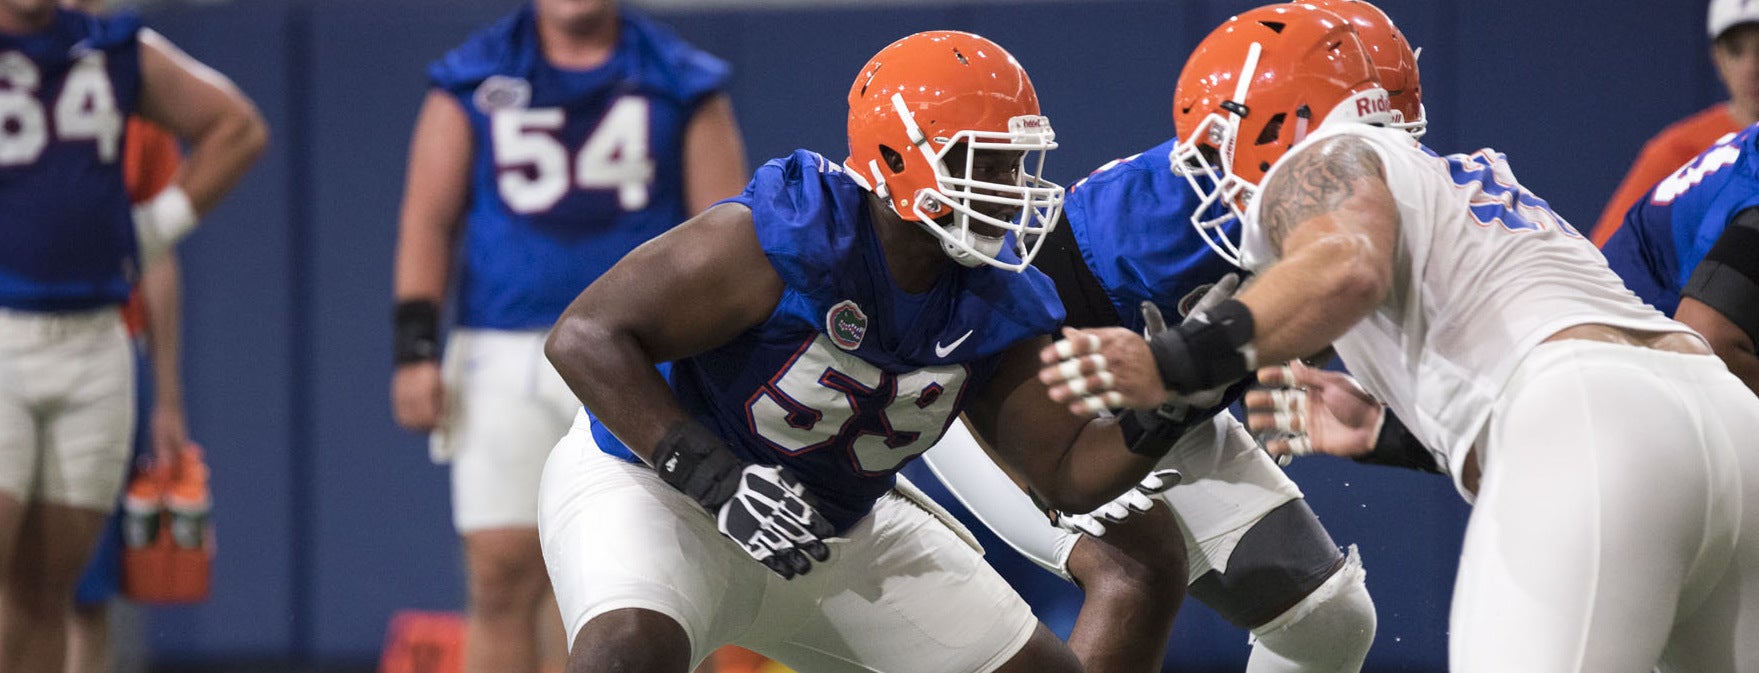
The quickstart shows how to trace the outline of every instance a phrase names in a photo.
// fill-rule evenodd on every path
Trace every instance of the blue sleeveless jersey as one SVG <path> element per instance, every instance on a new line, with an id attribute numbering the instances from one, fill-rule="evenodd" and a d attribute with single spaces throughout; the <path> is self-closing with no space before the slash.
<path id="1" fill-rule="evenodd" d="M 1065 204 L 1066 222 L 1087 267 L 1116 310 L 1120 325 L 1139 332 L 1146 328 L 1140 306 L 1145 300 L 1156 305 L 1170 325 L 1182 319 L 1181 303 L 1202 286 L 1215 282 L 1228 273 L 1241 271 L 1212 250 L 1190 220 L 1201 201 L 1183 177 L 1172 172 L 1170 155 L 1178 142 L 1176 138 L 1137 155 L 1109 163 L 1070 187 Z M 1245 393 L 1251 381 L 1243 380 L 1232 386 L 1210 412 L 1222 413 Z M 1238 241 L 1239 223 L 1233 220 L 1224 226 L 1225 234 Z M 1204 219 L 1216 217 L 1225 206 L 1214 206 Z"/>
<path id="2" fill-rule="evenodd" d="M 1211 250 L 1189 220 L 1200 201 L 1183 177 L 1172 173 L 1170 155 L 1178 139 L 1174 139 L 1139 154 L 1101 167 L 1071 187 L 1065 205 L 1067 221 L 1087 266 L 1107 293 L 1125 327 L 1139 331 L 1144 327 L 1139 304 L 1145 300 L 1156 304 L 1170 323 L 1179 321 L 1179 301 L 1202 285 L 1214 282 L 1227 273 L 1239 270 Z M 1227 224 L 1227 235 L 1238 241 L 1238 222 Z"/>
<path id="3" fill-rule="evenodd" d="M 987 267 L 969 269 L 949 264 L 930 290 L 920 294 L 904 293 L 892 283 L 859 186 L 833 162 L 805 150 L 761 166 L 743 194 L 730 200 L 750 207 L 759 241 L 786 288 L 774 313 L 764 322 L 715 350 L 672 363 L 669 382 L 686 411 L 719 434 L 744 461 L 785 466 L 820 500 L 825 515 L 840 531 L 860 520 L 878 497 L 892 487 L 896 470 L 933 445 L 993 373 L 1000 353 L 1019 341 L 1052 332 L 1063 314 L 1051 281 L 1036 269 L 1018 273 Z M 621 444 L 605 444 L 610 433 L 594 432 L 607 452 L 628 456 Z"/>
<path id="4" fill-rule="evenodd" d="M 52 26 L 41 32 L 24 36 L 0 35 L 0 87 L 12 93 L 0 137 L 0 238 L 0 307 L 38 311 L 67 311 L 94 308 L 126 301 L 132 279 L 136 249 L 129 198 L 124 185 L 122 157 L 126 118 L 135 110 L 141 85 L 138 36 L 140 22 L 132 15 L 98 18 L 58 9 Z"/>
<path id="5" fill-rule="evenodd" d="M 586 72 L 553 68 L 541 54 L 532 5 L 527 5 L 483 30 L 430 66 L 431 85 L 454 95 L 467 114 L 474 138 L 471 197 L 466 218 L 457 317 L 464 326 L 503 329 L 548 328 L 578 293 L 634 247 L 686 219 L 682 149 L 684 129 L 700 102 L 723 87 L 730 73 L 725 63 L 695 48 L 633 10 L 622 8 L 620 40 L 608 63 Z"/>
<path id="6" fill-rule="evenodd" d="M 1677 309 L 1681 292 L 1691 274 L 1720 237 L 1729 221 L 1742 210 L 1759 204 L 1759 125 L 1727 136 L 1657 184 L 1627 212 L 1623 226 L 1601 248 L 1610 266 L 1640 298 L 1671 317 Z"/>

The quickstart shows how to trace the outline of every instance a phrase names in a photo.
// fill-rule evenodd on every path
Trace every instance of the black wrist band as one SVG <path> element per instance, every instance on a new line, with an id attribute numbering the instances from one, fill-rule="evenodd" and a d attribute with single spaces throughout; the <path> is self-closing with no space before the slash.
<path id="1" fill-rule="evenodd" d="M 1356 462 L 1401 467 L 1439 474 L 1446 473 L 1436 465 L 1434 457 L 1396 416 L 1388 409 L 1383 409 L 1384 418 L 1373 449 L 1369 454 L 1355 458 Z"/>
<path id="2" fill-rule="evenodd" d="M 1242 302 L 1230 299 L 1188 319 L 1176 327 L 1163 331 L 1149 339 L 1149 346 L 1164 385 L 1170 390 L 1181 393 L 1191 393 L 1233 383 L 1247 376 L 1253 363 L 1249 362 L 1246 353 L 1254 337 L 1255 327 L 1251 312 Z"/>
<path id="3" fill-rule="evenodd" d="M 738 487 L 738 477 L 744 465 L 727 447 L 723 440 L 697 421 L 688 419 L 670 428 L 656 446 L 653 456 L 653 467 L 665 482 L 694 499 L 709 511 L 714 512 L 731 497 Z"/>
<path id="4" fill-rule="evenodd" d="M 435 301 L 424 299 L 398 301 L 394 310 L 394 364 L 401 365 L 416 362 L 437 360 L 440 352 L 439 341 L 439 308 Z"/>

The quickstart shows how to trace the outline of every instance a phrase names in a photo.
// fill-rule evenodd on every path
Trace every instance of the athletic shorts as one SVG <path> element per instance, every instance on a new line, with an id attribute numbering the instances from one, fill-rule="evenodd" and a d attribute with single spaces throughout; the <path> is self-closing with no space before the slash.
<path id="1" fill-rule="evenodd" d="M 537 490 L 546 457 L 559 438 L 566 434 L 581 405 L 543 354 L 545 332 L 458 329 L 450 334 L 442 369 L 447 407 L 440 427 L 430 435 L 430 450 L 437 463 L 451 462 L 453 519 L 456 530 L 463 533 L 502 528 L 535 528 L 538 519 Z"/>
<path id="2" fill-rule="evenodd" d="M 35 312 L 0 309 L 0 491 L 24 502 L 35 501 L 108 512 L 114 507 L 125 477 L 135 420 L 134 362 L 118 308 L 111 307 L 77 312 Z"/>
<path id="3" fill-rule="evenodd" d="M 680 625 L 690 640 L 692 666 L 723 644 L 739 644 L 798 670 L 816 673 L 870 673 L 877 670 L 922 673 L 983 673 L 1000 667 L 1024 646 L 1038 625 L 1028 606 L 987 563 L 957 524 L 895 490 L 880 499 L 870 514 L 829 543 L 832 559 L 791 580 L 781 579 L 718 533 L 713 519 L 699 504 L 664 483 L 650 468 L 606 455 L 595 445 L 584 416 L 551 453 L 542 482 L 540 531 L 546 563 L 571 643 L 590 620 L 612 610 L 638 608 L 666 615 Z"/>

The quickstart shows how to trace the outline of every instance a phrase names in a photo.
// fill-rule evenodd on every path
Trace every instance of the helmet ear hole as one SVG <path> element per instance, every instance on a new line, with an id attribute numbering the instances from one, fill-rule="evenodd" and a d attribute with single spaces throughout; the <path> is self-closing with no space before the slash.
<path id="1" fill-rule="evenodd" d="M 895 174 L 903 172 L 906 167 L 905 160 L 901 153 L 885 145 L 881 145 L 879 149 L 882 158 L 891 172 Z"/>
<path id="2" fill-rule="evenodd" d="M 1273 116 L 1264 126 L 1255 141 L 1255 145 L 1263 145 L 1276 142 L 1280 136 L 1281 128 L 1286 118 L 1286 113 L 1279 112 Z"/>

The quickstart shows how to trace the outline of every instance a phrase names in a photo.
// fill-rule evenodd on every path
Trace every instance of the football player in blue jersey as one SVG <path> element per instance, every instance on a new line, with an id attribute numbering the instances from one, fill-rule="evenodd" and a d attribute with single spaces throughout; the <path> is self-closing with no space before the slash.
<path id="1" fill-rule="evenodd" d="M 1724 138 L 1661 181 L 1626 213 L 1624 224 L 1601 248 L 1611 267 L 1640 298 L 1704 335 L 1715 352 L 1749 388 L 1759 393 L 1759 356 L 1755 355 L 1755 342 L 1759 340 L 1759 254 L 1759 181 L 1759 127 L 1750 127 Z"/>
<path id="2" fill-rule="evenodd" d="M 530 0 L 504 19 L 481 30 L 429 67 L 430 86 L 411 143 L 396 262 L 395 363 L 391 397 L 396 420 L 407 429 L 429 433 L 435 461 L 452 463 L 453 520 L 463 544 L 468 575 L 466 672 L 536 672 L 540 658 L 560 660 L 564 648 L 538 544 L 536 491 L 545 456 L 567 429 L 580 404 L 541 356 L 544 334 L 575 295 L 632 248 L 740 189 L 748 175 L 742 142 L 726 93 L 729 69 L 724 62 L 691 46 L 667 28 L 610 0 Z M 440 318 L 455 259 L 457 296 L 444 362 L 439 348 Z"/>
<path id="3" fill-rule="evenodd" d="M 966 532 L 895 473 L 936 441 L 961 413 L 1047 505 L 1087 512 L 1141 481 L 1166 449 L 1152 427 L 1131 432 L 1112 420 L 1087 421 L 1050 401 L 1035 376 L 1037 351 L 1064 316 L 1052 282 L 1029 264 L 1058 216 L 1064 191 L 1039 177 L 1055 138 L 1025 71 L 1000 45 L 967 33 L 936 31 L 908 36 L 879 51 L 859 72 L 849 92 L 849 156 L 842 164 L 803 149 L 762 166 L 744 192 L 635 250 L 580 295 L 552 331 L 545 351 L 588 411 L 550 454 L 540 492 L 542 545 L 572 645 L 569 671 L 683 672 L 724 642 L 742 644 L 801 671 L 1076 671 L 1082 665 L 986 563 Z M 1164 642 L 1171 622 L 1109 623 L 1110 629 L 1152 631 Z M 1144 599 L 1178 601 L 1183 589 L 1176 584 Z"/>
<path id="4" fill-rule="evenodd" d="M 1197 403 L 1164 410 L 1181 418 L 1186 430 L 1162 466 L 1181 470 L 1184 481 L 1160 496 L 1178 516 L 1190 566 L 1172 567 L 1168 559 L 1155 566 L 1190 583 L 1190 594 L 1253 635 L 1247 672 L 1358 672 L 1375 637 L 1376 617 L 1359 558 L 1338 548 L 1306 503 L 1298 486 L 1276 466 L 1238 421 L 1225 411 L 1244 389 L 1244 380 Z M 1188 222 L 1201 209 L 1197 193 L 1172 168 L 1176 139 L 1104 166 L 1070 188 L 1064 221 L 1034 263 L 1054 280 L 1069 317 L 1064 324 L 1076 327 L 1123 326 L 1139 332 L 1147 327 L 1141 308 L 1144 303 L 1169 316 L 1193 310 L 1189 302 L 1236 267 L 1217 255 Z M 1102 535 L 1153 502 L 1128 493 L 1135 505 L 1120 501 L 1090 516 L 1060 516 L 1061 530 L 1046 521 L 962 428 L 955 426 L 925 459 L 944 484 L 981 520 L 1023 555 L 1062 576 L 1091 535 Z M 1348 20 L 1362 39 L 1399 115 L 1399 126 L 1419 136 L 1426 129 L 1415 52 L 1389 18 L 1375 6 L 1356 0 L 1326 0 L 1314 3 Z M 1118 565 L 1097 565 L 1091 575 L 1119 572 Z M 1082 607 L 1110 597 L 1089 591 Z M 1223 208 L 1211 204 L 1208 219 L 1217 219 Z"/>
<path id="5" fill-rule="evenodd" d="M 223 76 L 197 62 L 131 16 L 101 18 L 58 8 L 55 0 L 14 0 L 0 4 L 0 79 L 4 79 L 5 123 L 0 126 L 0 212 L 6 213 L 0 250 L 0 671 L 61 671 L 66 657 L 65 626 L 78 576 L 118 496 L 130 453 L 135 397 L 132 360 L 119 309 L 139 271 L 162 257 L 221 199 L 259 156 L 267 140 L 266 126 L 250 101 Z M 124 184 L 122 154 L 127 116 L 137 112 L 188 143 L 189 159 L 171 186 L 144 204 L 132 207 Z"/>
<path id="6" fill-rule="evenodd" d="M 1190 393 L 1235 380 L 1259 362 L 1282 362 L 1333 345 L 1364 389 L 1396 411 L 1474 507 L 1463 543 L 1450 618 L 1449 670 L 1465 673 L 1501 671 L 1759 671 L 1759 648 L 1744 627 L 1759 618 L 1759 525 L 1759 454 L 1748 439 L 1759 432 L 1759 402 L 1694 332 L 1639 301 L 1611 271 L 1593 246 L 1517 180 L 1500 152 L 1440 156 L 1389 127 L 1391 105 L 1358 39 L 1335 15 L 1298 3 L 1243 12 L 1208 35 L 1184 66 L 1173 105 L 1180 143 L 1173 160 L 1194 186 L 1239 219 L 1239 238 L 1215 246 L 1258 276 L 1242 293 L 1151 337 L 1124 329 L 1065 330 L 1066 340 L 1041 352 L 1041 380 L 1073 411 L 1158 407 L 1171 393 Z M 1227 236 L 1214 221 L 1192 219 L 1209 237 Z"/>

